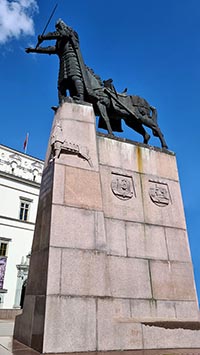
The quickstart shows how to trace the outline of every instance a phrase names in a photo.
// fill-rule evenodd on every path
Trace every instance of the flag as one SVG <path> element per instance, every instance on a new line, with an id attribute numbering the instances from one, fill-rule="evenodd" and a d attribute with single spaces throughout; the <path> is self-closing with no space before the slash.
<path id="1" fill-rule="evenodd" d="M 23 146 L 23 148 L 26 154 L 26 152 L 28 143 L 29 133 L 27 133 L 26 136 Z"/>

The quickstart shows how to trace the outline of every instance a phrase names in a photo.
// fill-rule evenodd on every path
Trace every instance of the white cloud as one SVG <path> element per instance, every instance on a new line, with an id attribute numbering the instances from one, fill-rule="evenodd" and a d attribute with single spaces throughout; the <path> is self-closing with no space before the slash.
<path id="1" fill-rule="evenodd" d="M 36 0 L 0 0 L 0 44 L 4 43 L 8 40 L 12 38 L 18 38 L 22 35 L 34 35 L 34 26 L 33 17 L 34 13 L 38 11 L 38 6 Z"/>

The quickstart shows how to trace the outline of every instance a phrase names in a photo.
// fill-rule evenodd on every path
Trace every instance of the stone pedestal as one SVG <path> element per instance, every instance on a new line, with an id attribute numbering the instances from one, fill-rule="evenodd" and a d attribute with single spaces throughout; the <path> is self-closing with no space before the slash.
<path id="1" fill-rule="evenodd" d="M 45 165 L 41 188 L 28 282 L 23 313 L 16 320 L 14 338 L 43 353 L 54 353 L 153 348 L 188 347 L 200 347 L 200 330 L 191 330 L 189 325 L 184 328 L 184 324 L 193 324 L 198 329 L 199 314 L 182 201 L 175 156 L 171 153 L 154 148 L 117 139 L 111 139 L 102 135 L 96 135 L 95 120 L 92 106 L 65 103 L 56 113 L 51 134 Z"/>

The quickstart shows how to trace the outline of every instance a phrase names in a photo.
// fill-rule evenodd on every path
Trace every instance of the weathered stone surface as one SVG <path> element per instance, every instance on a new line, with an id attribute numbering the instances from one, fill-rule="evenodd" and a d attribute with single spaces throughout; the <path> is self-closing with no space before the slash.
<path id="1" fill-rule="evenodd" d="M 43 347 L 43 352 L 53 352 L 58 353 L 84 351 L 96 351 L 96 308 L 95 299 L 83 298 L 75 298 L 56 296 L 48 296 L 46 305 L 45 326 L 45 335 Z"/>
<path id="2" fill-rule="evenodd" d="M 170 227 L 174 227 L 184 229 L 186 229 L 184 212 L 179 183 L 171 180 L 163 179 L 162 180 L 158 177 L 154 177 L 146 175 L 141 175 L 142 182 L 142 186 L 144 206 L 145 223 L 152 224 L 161 225 Z M 157 205 L 151 200 L 150 195 L 150 188 L 154 187 L 158 181 L 168 185 L 169 195 L 169 201 L 168 205 L 161 207 Z"/>
<path id="3" fill-rule="evenodd" d="M 65 181 L 65 166 L 54 162 L 54 182 L 52 196 L 52 203 L 55 204 L 63 204 L 64 202 Z"/>
<path id="4" fill-rule="evenodd" d="M 46 292 L 48 293 L 46 294 L 54 294 L 52 295 L 58 294 L 60 293 L 61 273 L 61 260 L 62 250 L 63 249 L 59 248 L 50 247 L 49 251 L 48 270 L 47 288 Z"/>
<path id="5" fill-rule="evenodd" d="M 102 166 L 100 170 L 101 172 L 102 195 L 103 201 L 104 211 L 105 217 L 126 220 L 143 222 L 144 218 L 143 213 L 143 209 L 141 191 L 141 187 L 139 175 L 125 170 L 114 169 Z M 125 200 L 118 198 L 113 192 L 111 186 L 113 179 L 114 173 L 119 174 L 119 175 L 131 178 L 133 182 L 133 188 L 134 190 L 132 198 Z"/>
<path id="6" fill-rule="evenodd" d="M 106 239 L 104 219 L 103 212 L 101 212 L 84 209 L 58 205 L 53 205 L 52 209 L 51 238 L 51 246 L 84 249 L 92 249 L 106 251 Z M 67 222 L 67 228 L 65 227 Z"/>
<path id="7" fill-rule="evenodd" d="M 125 143 L 120 141 L 112 140 L 108 138 L 99 137 L 98 140 L 99 154 L 100 164 L 127 170 L 130 170 L 144 174 L 152 174 L 161 177 L 178 181 L 178 172 L 177 168 L 176 159 L 174 155 L 169 153 L 165 153 L 155 150 L 128 143 Z"/>
<path id="8" fill-rule="evenodd" d="M 150 174 L 154 175 L 154 176 L 163 178 L 167 179 L 171 179 L 177 181 L 179 180 L 178 176 L 178 172 L 177 168 L 176 159 L 174 155 L 169 153 L 165 153 L 155 150 L 138 146 L 135 146 L 135 153 L 137 161 L 138 172 L 149 175 Z"/>
<path id="9" fill-rule="evenodd" d="M 189 250 L 182 202 L 175 157 L 162 151 L 113 139 L 98 137 L 98 154 L 97 149 L 95 127 L 95 117 L 91 107 L 73 104 L 64 104 L 56 113 L 50 140 L 50 144 L 56 141 L 61 143 L 65 149 L 53 159 L 49 145 L 39 205 L 39 214 L 36 227 L 27 289 L 23 313 L 16 321 L 15 335 L 17 339 L 41 352 L 52 353 L 123 350 L 150 348 L 159 348 L 199 346 L 199 331 L 191 331 L 180 329 L 166 329 L 141 325 L 140 321 L 151 320 L 198 320 L 199 316 L 191 260 Z"/>
<path id="10" fill-rule="evenodd" d="M 148 318 L 149 319 L 153 318 L 153 319 L 157 318 L 170 319 L 176 318 L 175 303 L 176 302 L 170 301 L 166 301 L 146 300 L 131 300 L 131 315 L 132 317 L 137 319 L 143 321 Z"/>
<path id="11" fill-rule="evenodd" d="M 57 118 L 60 120 L 69 120 L 85 122 L 94 124 L 95 120 L 95 118 L 93 108 L 91 104 L 83 105 L 71 103 L 64 103 L 58 110 L 56 114 Z"/>
<path id="12" fill-rule="evenodd" d="M 191 302 L 183 301 L 177 302 L 179 301 L 175 302 L 176 315 L 178 319 L 195 320 L 199 320 L 199 313 L 198 304 L 197 302 L 189 301 Z"/>
<path id="13" fill-rule="evenodd" d="M 26 290 L 26 294 L 29 295 L 45 295 L 46 291 L 47 284 L 48 266 L 48 258 L 49 252 L 48 248 L 37 252 L 34 252 L 31 256 L 30 267 L 29 272 L 29 276 Z M 38 274 L 40 274 L 39 278 Z"/>
<path id="14" fill-rule="evenodd" d="M 140 324 L 130 323 L 126 320 L 130 319 L 130 305 L 129 300 L 115 299 L 117 300 L 103 300 L 99 299 L 98 302 L 97 312 L 98 326 L 98 350 L 101 351 L 109 350 L 138 349 L 142 349 L 142 337 L 141 326 Z"/>
<path id="15" fill-rule="evenodd" d="M 167 260 L 168 259 L 166 243 L 165 238 L 165 232 L 163 227 L 156 226 L 152 225 L 147 225 L 136 223 L 127 222 L 126 226 L 127 232 L 127 240 L 128 256 L 135 257 L 139 257 L 143 258 Z"/>
<path id="16" fill-rule="evenodd" d="M 109 273 L 111 288 L 111 294 L 113 297 L 128 298 L 152 298 L 150 283 L 149 271 L 148 267 L 148 263 L 146 260 L 138 259 L 109 256 Z"/>
<path id="17" fill-rule="evenodd" d="M 65 182 L 64 201 L 65 205 L 74 206 L 89 209 L 102 210 L 102 199 L 101 194 L 99 174 L 95 172 L 71 167 L 66 167 L 65 176 Z"/>
<path id="18" fill-rule="evenodd" d="M 32 321 L 33 323 L 32 334 L 31 343 L 31 347 L 35 349 L 40 352 L 42 348 L 43 344 L 44 323 L 45 311 L 46 296 L 44 295 L 40 296 L 36 296 L 35 303 L 34 313 L 34 317 Z"/>
<path id="19" fill-rule="evenodd" d="M 34 232 L 35 237 L 33 241 L 32 249 L 32 253 L 48 247 L 49 245 L 49 236 L 51 221 L 51 203 L 52 199 L 51 197 L 51 193 L 48 193 L 44 198 L 40 199 L 37 215 L 35 231 Z"/>
<path id="20" fill-rule="evenodd" d="M 169 258 L 170 260 L 185 261 L 191 261 L 191 259 L 189 247 L 187 234 L 185 230 L 172 228 L 167 228 L 165 229 Z"/>
<path id="21" fill-rule="evenodd" d="M 74 120 L 63 120 L 61 123 L 63 131 L 65 134 L 64 138 L 65 142 L 64 144 L 67 145 L 74 146 L 76 151 L 78 152 L 74 153 L 69 151 L 61 151 L 61 155 L 57 161 L 61 164 L 77 167 L 88 170 L 97 171 L 99 170 L 98 162 L 97 157 L 97 150 L 95 132 L 95 125 L 90 123 L 82 122 Z M 88 157 L 88 159 L 85 158 Z"/>
<path id="22" fill-rule="evenodd" d="M 52 246 L 72 248 L 91 249 L 95 248 L 95 220 L 94 211 L 89 210 L 58 205 L 54 205 L 52 209 L 52 215 L 51 238 L 51 244 Z"/>
<path id="23" fill-rule="evenodd" d="M 183 329 L 179 328 L 180 329 L 166 329 L 158 327 L 150 326 L 144 326 L 143 324 L 142 328 L 144 341 L 144 349 L 148 349 L 179 348 L 191 348 L 200 347 L 200 330 L 196 331 Z"/>
<path id="24" fill-rule="evenodd" d="M 107 217 L 106 222 L 107 242 L 107 248 L 108 254 L 114 255 L 125 256 L 127 255 L 126 238 L 126 234 L 125 236 L 126 231 L 125 226 L 125 222 L 123 221 L 118 220 L 114 219 L 108 219 Z"/>
<path id="25" fill-rule="evenodd" d="M 94 214 L 94 221 L 95 229 L 94 233 L 95 237 L 95 249 L 101 251 L 106 251 L 107 249 L 106 233 L 105 226 L 105 221 L 103 212 L 95 211 Z"/>
<path id="26" fill-rule="evenodd" d="M 95 252 L 89 252 L 74 250 L 64 249 L 62 254 L 62 258 L 61 285 L 61 295 L 98 296 L 111 296 L 110 289 L 108 267 L 107 265 L 108 261 L 105 253 Z"/>
<path id="27" fill-rule="evenodd" d="M 23 312 L 21 315 L 17 316 L 15 320 L 14 337 L 17 340 L 29 346 L 30 348 L 32 338 L 33 322 L 36 296 L 32 295 L 26 295 L 24 303 Z"/>
<path id="28" fill-rule="evenodd" d="M 172 262 L 162 261 L 150 261 L 151 278 L 152 280 L 153 296 L 155 299 L 176 300 L 191 300 L 196 301 L 196 294 L 194 284 L 193 272 L 191 263 Z"/>
<path id="29" fill-rule="evenodd" d="M 128 170 L 137 171 L 137 165 L 135 153 L 135 146 L 129 143 L 125 144 L 124 143 L 119 141 L 101 137 L 98 137 L 97 143 L 98 143 L 99 162 L 100 164 L 112 167 L 117 168 Z"/>

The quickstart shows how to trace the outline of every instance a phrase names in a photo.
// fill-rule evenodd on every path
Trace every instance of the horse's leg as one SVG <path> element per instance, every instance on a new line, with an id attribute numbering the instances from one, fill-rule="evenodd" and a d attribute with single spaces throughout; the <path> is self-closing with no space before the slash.
<path id="1" fill-rule="evenodd" d="M 156 124 L 158 123 L 152 122 L 154 123 L 150 125 L 152 126 L 149 128 L 151 128 L 154 135 L 155 136 L 157 136 L 160 140 L 162 148 L 166 148 L 167 149 L 168 147 L 166 142 L 164 138 L 164 136 L 161 131 L 158 125 Z"/>
<path id="2" fill-rule="evenodd" d="M 143 124 L 139 121 L 132 118 L 127 118 L 125 119 L 124 117 L 124 120 L 127 126 L 128 126 L 143 136 L 143 142 L 144 144 L 148 144 L 148 142 L 150 138 L 150 136 L 147 132 L 142 125 Z"/>
<path id="3" fill-rule="evenodd" d="M 166 142 L 164 138 L 164 136 L 161 131 L 159 127 L 157 125 L 157 128 L 153 128 L 156 133 L 156 137 L 157 135 L 160 140 L 162 148 L 164 148 L 168 149 L 167 143 Z"/>
<path id="4" fill-rule="evenodd" d="M 163 135 L 159 127 L 156 122 L 151 119 L 143 117 L 141 119 L 142 123 L 146 125 L 148 127 L 152 129 L 153 134 L 159 138 L 161 143 L 162 148 L 166 148 L 167 149 L 168 147 L 165 140 Z"/>
<path id="5" fill-rule="evenodd" d="M 113 135 L 112 129 L 111 127 L 109 118 L 107 112 L 106 106 L 98 101 L 97 104 L 97 105 L 100 115 L 105 121 L 107 128 L 109 134 L 112 135 Z"/>

